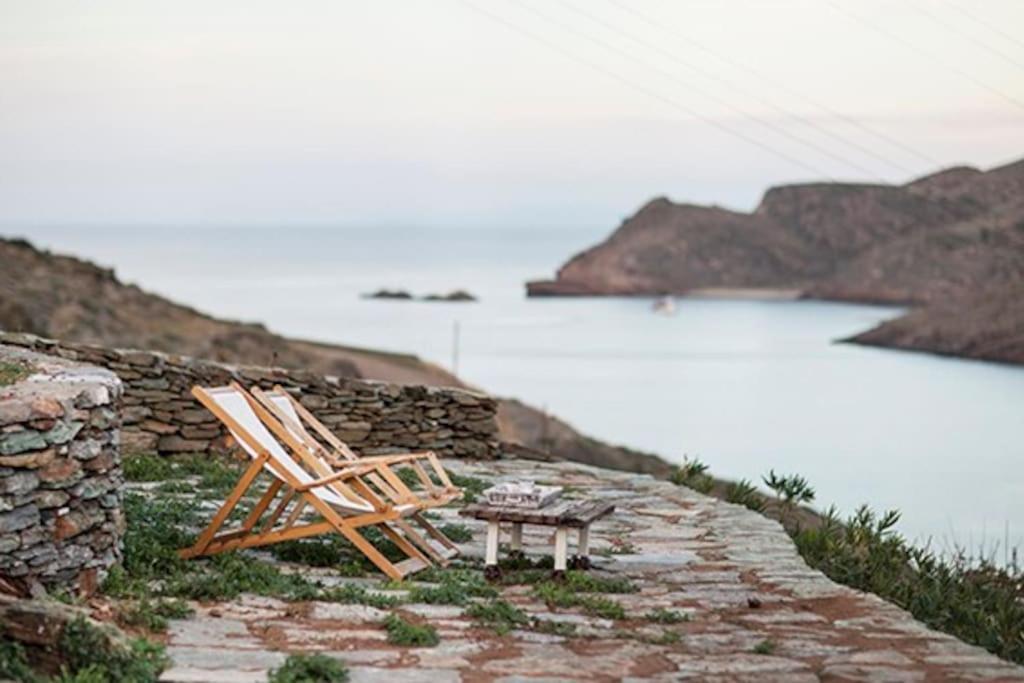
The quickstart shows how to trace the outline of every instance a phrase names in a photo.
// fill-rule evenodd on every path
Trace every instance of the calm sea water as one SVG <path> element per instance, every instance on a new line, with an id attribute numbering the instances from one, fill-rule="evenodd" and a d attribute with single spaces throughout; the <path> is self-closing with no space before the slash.
<path id="1" fill-rule="evenodd" d="M 682 300 L 674 317 L 652 314 L 649 300 L 617 298 L 527 300 L 522 285 L 525 279 L 550 275 L 564 258 L 602 237 L 602 231 L 282 228 L 104 229 L 33 229 L 20 232 L 52 250 L 79 254 L 115 268 L 122 279 L 220 316 L 262 321 L 283 334 L 414 353 L 451 368 L 455 327 L 459 329 L 458 375 L 496 394 L 515 396 L 548 409 L 598 438 L 651 451 L 675 461 L 688 454 L 705 460 L 717 475 L 756 481 L 768 470 L 805 475 L 816 488 L 820 508 L 833 503 L 846 513 L 862 503 L 903 510 L 902 530 L 910 537 L 945 550 L 955 544 L 1003 557 L 1005 546 L 1024 546 L 1024 369 L 832 343 L 900 312 L 896 309 L 828 303 Z M 382 287 L 405 288 L 419 294 L 465 288 L 482 297 L 478 304 L 429 304 L 361 300 L 358 294 Z"/>

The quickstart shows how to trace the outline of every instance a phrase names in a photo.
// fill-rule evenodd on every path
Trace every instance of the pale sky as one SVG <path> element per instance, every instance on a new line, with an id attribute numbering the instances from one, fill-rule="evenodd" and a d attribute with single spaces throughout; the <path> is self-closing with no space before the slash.
<path id="1" fill-rule="evenodd" d="M 502 225 L 609 226 L 655 195 L 750 210 L 768 185 L 825 178 L 900 182 L 940 166 L 968 163 L 985 167 L 1024 157 L 1024 0 L 428 0 L 316 1 L 0 0 L 0 227 L 58 224 Z"/>

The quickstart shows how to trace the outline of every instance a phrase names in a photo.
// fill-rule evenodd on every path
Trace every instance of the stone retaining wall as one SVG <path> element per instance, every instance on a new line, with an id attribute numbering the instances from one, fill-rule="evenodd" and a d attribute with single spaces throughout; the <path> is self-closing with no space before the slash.
<path id="1" fill-rule="evenodd" d="M 186 357 L 146 351 L 110 349 L 91 345 L 53 341 L 23 334 L 0 333 L 0 342 L 108 368 L 117 374 L 124 385 L 124 448 L 126 452 L 155 451 L 164 454 L 184 452 L 221 452 L 230 445 L 224 428 L 189 393 L 194 385 L 219 386 L 234 380 L 247 387 L 255 384 L 268 389 L 277 383 L 297 393 L 305 406 L 358 452 L 369 455 L 410 450 L 432 450 L 445 457 L 496 458 L 499 452 L 496 401 L 486 395 L 458 389 L 406 385 L 324 376 L 298 370 L 230 365 Z"/>
<path id="2" fill-rule="evenodd" d="M 0 387 L 0 576 L 91 591 L 110 565 L 120 560 L 120 541 L 124 525 L 121 504 L 122 473 L 119 446 L 121 383 L 112 372 L 34 353 L 21 348 L 0 345 L 0 362 L 29 368 L 30 374 L 13 384 Z"/>

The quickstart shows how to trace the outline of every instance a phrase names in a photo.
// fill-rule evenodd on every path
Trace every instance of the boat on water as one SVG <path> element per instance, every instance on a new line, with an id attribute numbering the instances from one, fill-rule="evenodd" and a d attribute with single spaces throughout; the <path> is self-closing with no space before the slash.
<path id="1" fill-rule="evenodd" d="M 665 315 L 671 315 L 675 313 L 676 307 L 674 298 L 670 296 L 664 296 L 655 300 L 652 305 L 652 310 L 653 312 Z"/>

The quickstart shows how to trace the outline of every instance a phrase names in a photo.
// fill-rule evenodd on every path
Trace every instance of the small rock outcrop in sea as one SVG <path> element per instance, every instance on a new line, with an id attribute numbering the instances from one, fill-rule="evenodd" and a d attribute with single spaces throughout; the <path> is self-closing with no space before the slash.
<path id="1" fill-rule="evenodd" d="M 371 299 L 406 301 L 445 302 L 474 302 L 478 300 L 476 296 L 465 290 L 460 289 L 454 290 L 445 294 L 431 293 L 421 297 L 414 297 L 409 291 L 402 289 L 393 290 L 387 289 L 381 289 L 375 292 L 364 294 L 362 298 Z"/>
<path id="2" fill-rule="evenodd" d="M 396 300 L 411 300 L 414 298 L 411 293 L 405 290 L 397 290 L 381 289 L 371 293 L 364 294 L 362 298 L 371 299 Z"/>
<path id="3" fill-rule="evenodd" d="M 429 294 L 422 298 L 423 301 L 438 302 L 474 302 L 478 300 L 474 295 L 464 290 L 458 289 L 445 294 Z"/>

